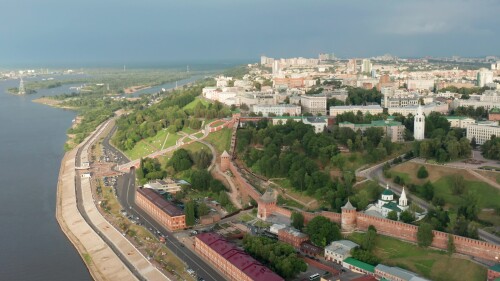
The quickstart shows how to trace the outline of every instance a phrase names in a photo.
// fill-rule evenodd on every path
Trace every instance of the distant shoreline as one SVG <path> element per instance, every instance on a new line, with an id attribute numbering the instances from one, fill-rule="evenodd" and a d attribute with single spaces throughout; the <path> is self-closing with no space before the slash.
<path id="1" fill-rule="evenodd" d="M 51 99 L 52 98 L 42 97 L 41 98 L 33 99 L 32 102 L 33 102 L 46 105 L 57 108 L 67 109 L 71 110 L 75 110 L 78 108 L 67 106 L 62 106 L 60 105 L 63 101 Z"/>

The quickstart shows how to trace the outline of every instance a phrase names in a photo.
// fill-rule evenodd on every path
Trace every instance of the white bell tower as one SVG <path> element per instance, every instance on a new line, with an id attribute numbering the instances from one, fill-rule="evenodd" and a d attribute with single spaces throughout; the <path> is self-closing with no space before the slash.
<path id="1" fill-rule="evenodd" d="M 405 207 L 408 206 L 408 202 L 405 191 L 405 188 L 403 187 L 401 195 L 399 199 L 399 206 Z"/>
<path id="2" fill-rule="evenodd" d="M 426 137 L 424 137 L 425 129 L 425 117 L 423 113 L 423 110 L 421 105 L 419 105 L 417 111 L 417 112 L 414 118 L 414 136 L 415 140 L 422 140 Z"/>

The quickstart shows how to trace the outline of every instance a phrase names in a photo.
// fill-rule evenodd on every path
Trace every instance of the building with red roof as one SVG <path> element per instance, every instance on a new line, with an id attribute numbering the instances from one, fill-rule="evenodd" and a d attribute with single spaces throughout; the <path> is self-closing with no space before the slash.
<path id="1" fill-rule="evenodd" d="M 139 188 L 135 194 L 135 202 L 139 207 L 145 211 L 151 216 L 158 222 L 172 231 L 175 230 L 186 229 L 185 215 L 183 211 L 179 208 L 170 202 L 166 200 L 159 194 L 152 189 L 144 188 Z"/>
<path id="2" fill-rule="evenodd" d="M 240 281 L 284 281 L 284 279 L 263 265 L 232 243 L 225 240 L 220 234 L 212 233 L 201 233 L 195 236 L 194 244 L 195 251 L 207 260 L 226 276 L 229 280 Z"/>

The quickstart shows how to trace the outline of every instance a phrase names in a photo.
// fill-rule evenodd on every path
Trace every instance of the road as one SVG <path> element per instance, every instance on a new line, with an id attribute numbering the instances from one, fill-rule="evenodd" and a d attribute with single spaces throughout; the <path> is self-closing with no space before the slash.
<path id="1" fill-rule="evenodd" d="M 138 221 L 147 228 L 153 230 L 155 236 L 158 236 L 158 232 L 165 237 L 167 247 L 171 250 L 186 264 L 197 273 L 197 276 L 209 281 L 227 280 L 209 264 L 203 260 L 185 246 L 180 240 L 175 237 L 174 233 L 169 231 L 164 227 L 158 223 L 147 214 L 135 205 L 134 196 L 135 198 L 135 169 L 131 169 L 130 172 L 118 177 L 117 184 L 117 196 L 120 203 L 129 215 L 140 218 Z M 104 148 L 118 157 L 118 164 L 123 164 L 129 162 L 129 159 L 122 153 L 113 146 L 109 144 L 109 139 L 110 137 L 116 129 L 115 126 L 103 140 L 102 144 Z"/>
<path id="2" fill-rule="evenodd" d="M 359 172 L 358 175 L 363 176 L 370 180 L 377 182 L 385 188 L 388 182 L 383 175 L 383 169 L 385 162 L 380 164 Z M 485 231 L 481 229 L 478 229 L 478 234 L 480 239 L 490 243 L 500 245 L 500 237 L 496 236 Z M 422 199 L 412 194 L 407 192 L 407 195 L 411 201 L 415 202 L 418 205 L 423 208 L 428 209 L 433 207 L 429 202 Z M 394 183 L 390 181 L 390 186 L 392 190 L 396 193 L 400 195 L 402 190 L 402 186 Z"/>

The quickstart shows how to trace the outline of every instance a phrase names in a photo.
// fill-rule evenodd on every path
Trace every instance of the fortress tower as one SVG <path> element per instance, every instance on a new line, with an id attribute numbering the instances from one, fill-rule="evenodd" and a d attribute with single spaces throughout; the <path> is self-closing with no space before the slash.
<path id="1" fill-rule="evenodd" d="M 230 158 L 231 158 L 228 152 L 224 150 L 224 151 L 221 156 L 221 160 L 220 165 L 221 171 L 224 172 L 228 170 L 229 168 L 230 162 Z"/>
<path id="2" fill-rule="evenodd" d="M 344 232 L 351 232 L 355 230 L 356 226 L 356 222 L 357 212 L 355 207 L 353 207 L 349 200 L 348 201 L 345 205 L 345 206 L 341 207 L 341 231 Z"/>
<path id="3" fill-rule="evenodd" d="M 263 219 L 261 220 L 266 220 L 269 215 L 273 213 L 276 207 L 277 198 L 276 194 L 272 188 L 269 188 L 261 197 L 258 203 L 258 218 Z"/>

